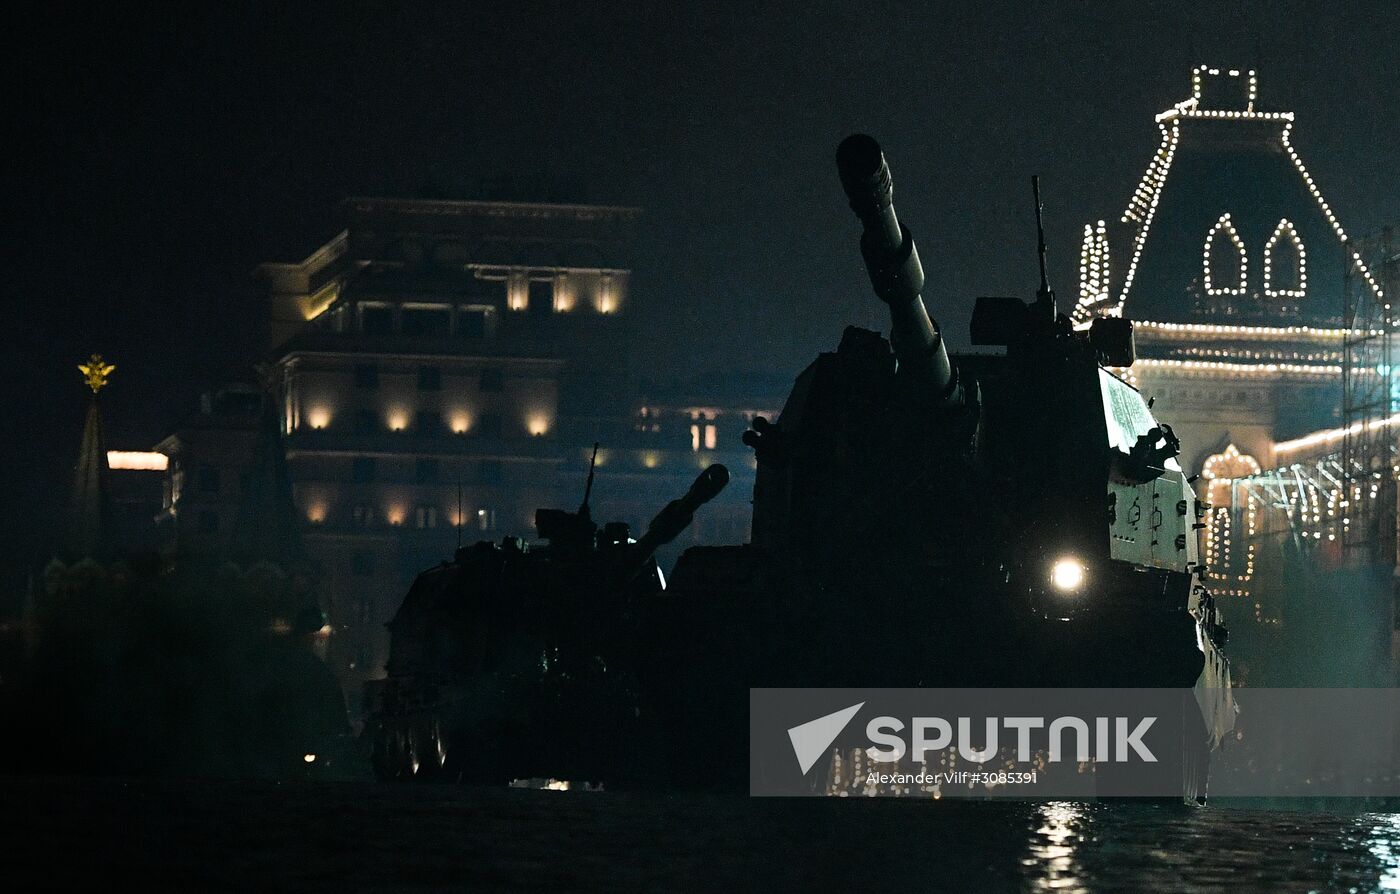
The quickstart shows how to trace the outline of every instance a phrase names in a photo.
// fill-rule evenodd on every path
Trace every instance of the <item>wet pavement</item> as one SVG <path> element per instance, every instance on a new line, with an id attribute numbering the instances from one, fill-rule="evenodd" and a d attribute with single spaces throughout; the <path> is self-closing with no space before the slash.
<path id="1" fill-rule="evenodd" d="M 751 890 L 1088 891 L 1400 891 L 1400 815 L 1349 803 L 1302 803 L 1287 811 L 1216 804 L 1203 809 L 1156 803 L 1007 803 L 854 799 L 767 800 L 738 797 L 395 786 L 361 783 L 237 783 L 50 779 L 0 779 L 0 857 L 6 890 L 62 889 L 132 880 L 140 889 L 483 890 Z"/>

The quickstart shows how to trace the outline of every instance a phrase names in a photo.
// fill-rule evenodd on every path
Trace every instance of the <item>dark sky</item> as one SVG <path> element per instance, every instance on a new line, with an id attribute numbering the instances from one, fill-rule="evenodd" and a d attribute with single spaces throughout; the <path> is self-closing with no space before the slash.
<path id="1" fill-rule="evenodd" d="M 193 408 L 197 392 L 243 375 L 261 347 L 261 310 L 248 273 L 260 260 L 297 260 L 335 232 L 334 206 L 344 195 L 417 195 L 427 183 L 470 183 L 483 176 L 548 173 L 583 184 L 587 199 L 642 205 L 647 213 L 631 309 L 643 332 L 645 365 L 662 379 L 736 368 L 796 369 L 852 322 L 882 327 L 881 309 L 861 277 L 855 229 L 834 175 L 833 147 L 846 133 L 866 129 L 884 142 L 896 177 L 898 209 L 917 237 L 933 284 L 926 300 L 959 343 L 976 293 L 1032 293 L 1035 275 L 1027 176 L 1039 171 L 1045 184 L 1054 285 L 1071 295 L 1081 223 L 1119 213 L 1157 143 L 1152 114 L 1187 96 L 1192 64 L 1259 68 L 1262 106 L 1297 111 L 1295 143 L 1348 229 L 1360 233 L 1400 216 L 1400 80 L 1394 76 L 1400 4 L 1386 3 L 858 3 L 416 4 L 25 4 L 8 30 L 3 66 L 13 109 L 5 163 L 11 359 L 4 376 L 6 535 L 12 545 L 31 542 L 40 502 L 64 498 L 85 400 L 74 363 L 98 349 L 119 366 L 106 406 L 112 446 L 147 448 Z"/>

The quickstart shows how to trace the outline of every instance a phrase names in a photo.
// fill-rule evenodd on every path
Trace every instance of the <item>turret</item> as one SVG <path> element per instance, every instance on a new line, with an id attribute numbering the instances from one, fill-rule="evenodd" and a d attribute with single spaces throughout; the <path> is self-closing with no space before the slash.
<path id="1" fill-rule="evenodd" d="M 956 369 L 951 363 L 937 323 L 930 319 L 921 296 L 925 278 L 910 230 L 899 222 L 893 207 L 893 188 L 889 168 L 878 143 L 866 134 L 855 134 L 842 141 L 836 153 L 841 181 L 851 207 L 863 225 L 861 249 L 876 295 L 888 305 L 891 319 L 891 342 L 898 357 L 901 376 L 931 401 L 944 406 L 962 404 L 963 396 Z"/>

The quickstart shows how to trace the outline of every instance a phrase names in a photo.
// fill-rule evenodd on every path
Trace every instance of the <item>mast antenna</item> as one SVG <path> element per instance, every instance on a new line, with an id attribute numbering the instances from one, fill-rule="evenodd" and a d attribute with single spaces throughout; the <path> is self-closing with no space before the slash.
<path id="1" fill-rule="evenodd" d="M 1047 316 L 1053 321 L 1057 314 L 1054 292 L 1049 288 L 1046 259 L 1046 244 L 1043 226 L 1043 208 L 1040 195 L 1038 174 L 1031 177 L 1034 197 L 1037 234 L 1037 245 L 1040 281 L 1037 293 L 1036 305 L 1048 311 Z"/>
<path id="2" fill-rule="evenodd" d="M 593 446 L 592 452 L 583 500 L 579 510 L 579 515 L 584 518 L 591 518 L 589 503 L 595 478 L 595 471 L 599 447 L 599 443 L 595 442 Z"/>

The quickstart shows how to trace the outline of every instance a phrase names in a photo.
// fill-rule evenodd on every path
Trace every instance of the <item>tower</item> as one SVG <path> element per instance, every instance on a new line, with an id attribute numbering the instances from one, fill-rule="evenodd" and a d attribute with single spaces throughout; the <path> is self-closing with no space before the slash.
<path id="1" fill-rule="evenodd" d="M 68 516 L 66 549 L 74 559 L 103 557 L 110 549 L 111 525 L 112 514 L 108 480 L 110 476 L 98 396 L 116 367 L 105 362 L 101 354 L 92 354 L 87 363 L 77 365 L 91 393 L 75 469 Z"/>

